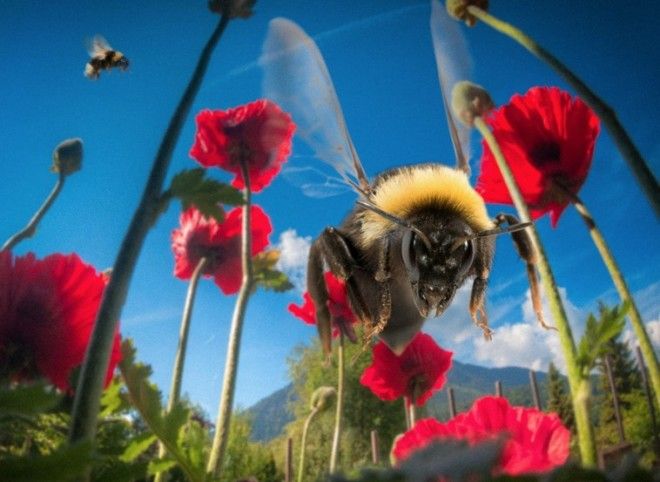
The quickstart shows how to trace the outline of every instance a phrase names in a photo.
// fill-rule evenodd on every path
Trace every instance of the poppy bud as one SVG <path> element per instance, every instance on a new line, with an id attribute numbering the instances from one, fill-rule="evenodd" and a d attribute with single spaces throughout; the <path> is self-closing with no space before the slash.
<path id="1" fill-rule="evenodd" d="M 446 9 L 450 16 L 458 20 L 463 20 L 470 28 L 476 24 L 477 18 L 468 11 L 467 7 L 473 5 L 485 11 L 488 11 L 488 0 L 446 0 Z"/>
<path id="2" fill-rule="evenodd" d="M 468 81 L 461 81 L 456 84 L 452 90 L 451 101 L 452 111 L 457 118 L 466 125 L 470 127 L 472 126 L 476 117 L 485 115 L 494 108 L 494 104 L 489 94 L 483 87 Z"/>
<path id="3" fill-rule="evenodd" d="M 53 163 L 51 169 L 52 172 L 61 173 L 66 176 L 80 170 L 83 156 L 83 144 L 81 138 L 72 138 L 61 142 L 53 151 Z"/>
<path id="4" fill-rule="evenodd" d="M 209 0 L 208 6 L 211 11 L 222 15 L 228 15 L 230 19 L 238 17 L 243 18 L 249 18 L 253 13 L 252 8 L 256 2 L 256 0 Z"/>
<path id="5" fill-rule="evenodd" d="M 316 411 L 321 412 L 326 410 L 333 404 L 336 397 L 336 391 L 334 387 L 328 386 L 322 386 L 315 390 L 312 395 L 311 400 L 311 408 Z"/>

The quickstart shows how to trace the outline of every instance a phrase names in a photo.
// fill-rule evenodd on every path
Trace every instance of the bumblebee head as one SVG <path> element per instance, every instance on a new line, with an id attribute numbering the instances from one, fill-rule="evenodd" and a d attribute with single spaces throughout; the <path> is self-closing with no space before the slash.
<path id="1" fill-rule="evenodd" d="M 401 243 L 401 257 L 409 279 L 414 301 L 422 317 L 439 316 L 450 304 L 456 292 L 470 273 L 476 254 L 476 245 L 473 237 L 475 233 L 467 222 L 457 217 L 440 216 L 436 213 L 429 212 L 421 215 L 411 222 L 417 228 L 404 230 Z"/>
<path id="2" fill-rule="evenodd" d="M 124 70 L 128 69 L 129 65 L 129 61 L 121 52 L 115 51 L 113 57 L 113 63 L 118 67 L 123 70 Z"/>

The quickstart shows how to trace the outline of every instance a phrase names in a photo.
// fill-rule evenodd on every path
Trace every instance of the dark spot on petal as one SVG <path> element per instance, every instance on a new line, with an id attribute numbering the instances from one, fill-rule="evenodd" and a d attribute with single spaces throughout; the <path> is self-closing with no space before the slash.
<path id="1" fill-rule="evenodd" d="M 535 145 L 529 153 L 532 163 L 537 167 L 542 168 L 555 163 L 559 162 L 561 153 L 561 151 L 559 143 L 555 141 L 545 141 Z"/>

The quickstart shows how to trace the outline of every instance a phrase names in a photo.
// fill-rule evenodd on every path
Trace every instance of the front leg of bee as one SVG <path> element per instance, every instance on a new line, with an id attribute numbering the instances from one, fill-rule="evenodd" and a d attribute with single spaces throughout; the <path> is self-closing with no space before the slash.
<path id="1" fill-rule="evenodd" d="M 319 238 L 312 245 L 309 256 L 307 278 L 308 290 L 316 306 L 317 327 L 323 348 L 326 353 L 331 352 L 331 317 L 327 306 L 328 294 L 324 276 L 324 272 L 326 263 L 332 273 L 346 283 L 347 294 L 353 311 L 360 320 L 370 320 L 369 312 L 356 280 L 353 274 L 355 270 L 361 268 L 353 256 L 349 241 L 336 228 L 326 228 Z M 343 331 L 352 341 L 356 341 L 355 333 L 350 326 L 345 326 Z"/>
<path id="2" fill-rule="evenodd" d="M 477 250 L 478 256 L 475 257 L 474 267 L 476 275 L 472 286 L 469 310 L 473 321 L 483 332 L 484 338 L 489 342 L 492 338 L 492 331 L 488 325 L 488 319 L 485 307 L 485 295 L 492 262 L 494 243 L 493 238 L 483 238 L 475 240 L 478 245 Z"/>
<path id="3" fill-rule="evenodd" d="M 532 241 L 526 229 L 522 229 L 511 233 L 517 252 L 526 264 L 526 270 L 528 278 L 533 308 L 539 322 L 543 328 L 550 329 L 555 328 L 546 324 L 544 318 L 542 308 L 540 289 L 536 268 L 537 256 Z M 495 222 L 499 227 L 503 224 L 510 226 L 520 223 L 518 218 L 509 214 L 501 213 L 495 218 Z"/>

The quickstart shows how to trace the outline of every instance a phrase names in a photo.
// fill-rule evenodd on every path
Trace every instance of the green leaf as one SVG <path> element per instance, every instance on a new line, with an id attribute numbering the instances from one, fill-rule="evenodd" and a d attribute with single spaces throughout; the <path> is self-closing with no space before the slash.
<path id="1" fill-rule="evenodd" d="M 129 407 L 121 391 L 124 385 L 120 376 L 115 376 L 109 385 L 103 392 L 101 399 L 101 403 L 102 409 L 99 416 L 103 418 L 105 417 L 122 412 L 128 409 Z"/>
<path id="2" fill-rule="evenodd" d="M 577 360 L 583 376 L 587 378 L 594 367 L 597 359 L 603 356 L 606 345 L 610 340 L 618 336 L 621 332 L 625 324 L 625 315 L 630 307 L 630 303 L 625 303 L 620 306 L 610 309 L 603 305 L 600 306 L 600 319 L 596 319 L 593 314 L 590 314 L 587 320 L 584 334 L 581 339 L 578 346 Z"/>
<path id="3" fill-rule="evenodd" d="M 56 392 L 50 387 L 43 383 L 37 383 L 29 385 L 21 385 L 11 388 L 4 388 L 0 389 L 0 417 L 33 416 L 50 409 L 56 406 L 61 400 L 63 396 Z"/>
<path id="4" fill-rule="evenodd" d="M 27 457 L 7 457 L 0 460 L 0 475 L 2 481 L 23 482 L 46 481 L 52 482 L 68 481 L 72 478 L 81 475 L 92 460 L 91 444 L 79 444 L 71 446 L 66 446 L 48 455 Z"/>
<path id="5" fill-rule="evenodd" d="M 150 461 L 148 467 L 148 471 L 147 469 L 149 475 L 155 475 L 161 472 L 167 471 L 176 466 L 176 461 L 170 458 L 163 458 L 161 459 L 155 459 Z"/>
<path id="6" fill-rule="evenodd" d="M 253 259 L 253 268 L 255 284 L 269 290 L 277 292 L 284 292 L 294 287 L 293 286 L 286 274 L 274 268 L 279 260 L 280 252 L 274 249 L 257 254 Z"/>
<path id="7" fill-rule="evenodd" d="M 157 438 L 154 434 L 147 432 L 141 434 L 131 441 L 123 453 L 119 458 L 121 461 L 130 463 L 151 447 Z"/>
<path id="8" fill-rule="evenodd" d="M 207 171 L 202 168 L 196 168 L 182 171 L 173 178 L 169 192 L 172 196 L 180 199 L 184 210 L 193 205 L 205 216 L 214 218 L 220 222 L 224 219 L 224 213 L 221 204 L 236 205 L 244 204 L 244 199 L 242 193 L 238 190 L 226 184 L 205 177 Z"/>

